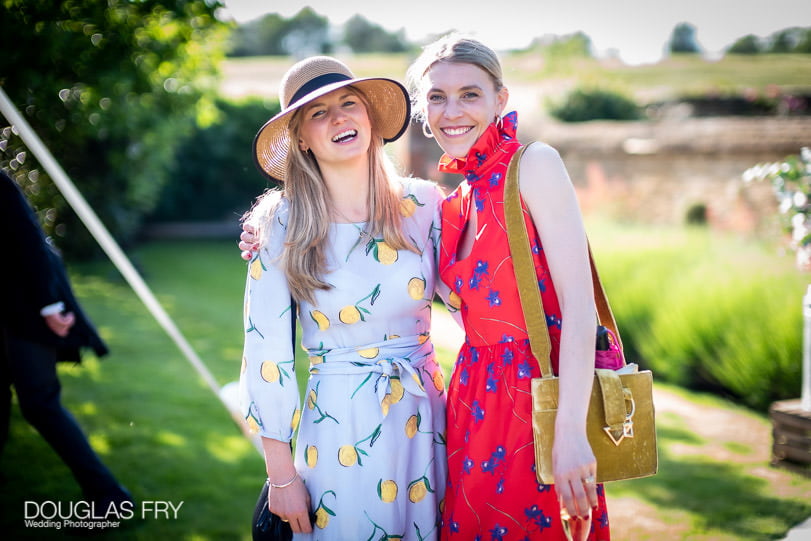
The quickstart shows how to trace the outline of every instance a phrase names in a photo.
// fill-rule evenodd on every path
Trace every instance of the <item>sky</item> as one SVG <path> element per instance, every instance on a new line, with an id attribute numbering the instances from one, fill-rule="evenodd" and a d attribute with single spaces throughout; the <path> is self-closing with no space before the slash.
<path id="1" fill-rule="evenodd" d="M 811 27 L 811 0 L 558 0 L 554 2 L 547 0 L 469 0 L 458 2 L 447 0 L 315 0 L 295 2 L 272 0 L 222 0 L 226 7 L 221 17 L 243 23 L 272 12 L 289 18 L 308 5 L 335 25 L 343 24 L 356 13 L 390 31 L 404 29 L 407 39 L 416 42 L 452 30 L 470 33 L 496 50 L 526 47 L 534 38 L 546 35 L 567 35 L 581 30 L 591 39 L 595 55 L 602 57 L 614 53 L 629 64 L 655 62 L 661 58 L 674 27 L 683 21 L 695 26 L 698 43 L 710 57 L 718 56 L 737 39 L 748 34 L 765 37 L 776 31 L 795 26 Z"/>

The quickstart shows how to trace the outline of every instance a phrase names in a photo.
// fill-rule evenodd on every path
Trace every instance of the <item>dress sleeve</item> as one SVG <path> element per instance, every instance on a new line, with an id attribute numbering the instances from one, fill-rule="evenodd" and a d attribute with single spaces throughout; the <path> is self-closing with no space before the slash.
<path id="1" fill-rule="evenodd" d="M 438 271 L 439 267 L 439 260 L 441 248 L 441 230 L 442 226 L 441 211 L 442 206 L 445 196 L 441 187 L 435 186 L 435 196 L 432 200 L 433 210 L 433 216 L 430 235 L 431 245 L 433 250 L 434 268 L 437 269 L 437 276 L 435 282 L 435 292 L 443 302 L 445 306 L 459 326 L 463 328 L 463 323 L 458 301 L 452 298 L 453 293 L 451 289 L 441 278 Z"/>
<path id="2" fill-rule="evenodd" d="M 244 308 L 244 346 L 240 377 L 240 405 L 243 416 L 251 431 L 265 437 L 283 441 L 290 441 L 299 417 L 299 393 L 295 369 L 295 357 L 292 325 L 293 309 L 290 293 L 284 273 L 278 265 L 278 257 L 283 248 L 286 232 L 286 205 L 280 205 L 268 225 L 270 229 L 266 243 L 249 262 L 246 282 Z"/>

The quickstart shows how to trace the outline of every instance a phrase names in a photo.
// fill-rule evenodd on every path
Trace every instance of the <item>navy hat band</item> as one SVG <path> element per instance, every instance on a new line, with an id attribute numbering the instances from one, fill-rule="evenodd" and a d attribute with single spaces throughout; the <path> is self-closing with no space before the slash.
<path id="1" fill-rule="evenodd" d="M 295 103 L 300 99 L 310 93 L 324 86 L 334 83 L 352 79 L 348 76 L 340 73 L 328 73 L 314 78 L 303 85 L 296 91 L 287 105 Z"/>

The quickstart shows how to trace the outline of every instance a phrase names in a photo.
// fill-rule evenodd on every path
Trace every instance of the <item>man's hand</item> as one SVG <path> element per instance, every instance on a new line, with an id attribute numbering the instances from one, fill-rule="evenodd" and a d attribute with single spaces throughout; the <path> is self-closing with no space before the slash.
<path id="1" fill-rule="evenodd" d="M 71 311 L 66 313 L 58 313 L 44 316 L 47 326 L 57 335 L 64 338 L 68 334 L 70 329 L 75 322 L 75 316 Z"/>

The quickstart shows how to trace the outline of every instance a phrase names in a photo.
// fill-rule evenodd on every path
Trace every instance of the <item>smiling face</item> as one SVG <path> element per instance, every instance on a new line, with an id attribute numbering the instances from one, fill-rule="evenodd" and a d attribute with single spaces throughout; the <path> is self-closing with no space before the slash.
<path id="1" fill-rule="evenodd" d="M 425 93 L 426 109 L 426 120 L 438 144 L 449 155 L 455 158 L 464 158 L 473 145 L 496 117 L 501 115 L 507 102 L 508 92 L 504 86 L 498 91 L 491 77 L 482 69 L 474 64 L 464 63 L 437 62 L 425 74 L 422 86 Z"/>
<path id="2" fill-rule="evenodd" d="M 302 107 L 299 114 L 298 144 L 303 151 L 311 150 L 322 168 L 327 167 L 331 164 L 366 158 L 372 138 L 371 123 L 365 103 L 353 89 L 345 87 L 327 94 Z"/>

